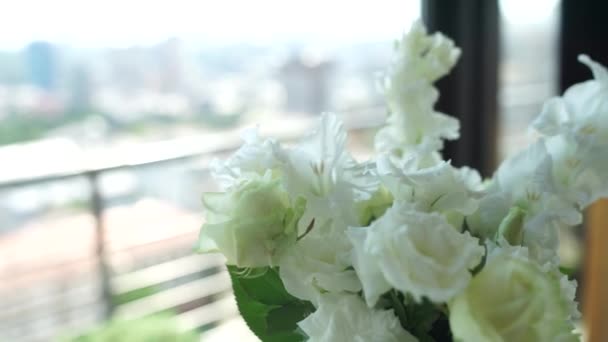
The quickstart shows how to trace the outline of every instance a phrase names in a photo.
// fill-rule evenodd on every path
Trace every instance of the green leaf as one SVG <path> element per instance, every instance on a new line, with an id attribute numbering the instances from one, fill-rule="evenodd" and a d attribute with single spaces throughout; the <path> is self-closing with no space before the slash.
<path id="1" fill-rule="evenodd" d="M 267 328 L 266 325 L 266 317 L 268 312 L 273 308 L 256 301 L 251 298 L 243 288 L 240 280 L 229 267 L 233 290 L 239 311 L 250 329 L 255 335 L 261 338 L 265 333 Z"/>
<path id="2" fill-rule="evenodd" d="M 422 302 L 418 303 L 410 303 L 407 307 L 409 328 L 418 332 L 423 333 L 430 331 L 433 326 L 435 322 L 440 316 L 440 312 L 437 306 L 428 300 L 429 299 L 424 298 Z"/>
<path id="3" fill-rule="evenodd" d="M 267 305 L 282 305 L 298 300 L 286 291 L 276 269 L 269 268 L 261 269 L 257 268 L 249 271 L 252 276 L 239 276 L 240 283 L 244 291 L 254 300 Z M 228 266 L 231 273 L 237 275 L 245 273 L 243 271 L 234 266 Z"/>
<path id="4" fill-rule="evenodd" d="M 295 301 L 288 304 L 274 309 L 269 312 L 267 316 L 267 333 L 272 334 L 287 330 L 288 331 L 294 331 L 298 329 L 297 323 L 305 318 L 314 311 L 314 307 L 308 302 L 299 301 Z"/>
<path id="5" fill-rule="evenodd" d="M 568 276 L 569 279 L 571 279 L 576 275 L 577 271 L 578 271 L 576 267 L 572 267 L 560 266 L 559 269 L 560 272 L 565 275 Z"/>
<path id="6" fill-rule="evenodd" d="M 267 335 L 266 337 L 262 338 L 261 338 L 263 342 L 303 342 L 307 340 L 307 338 L 303 333 L 293 332 L 281 332 L 283 333 L 279 333 L 272 335 Z"/>
<path id="7" fill-rule="evenodd" d="M 228 267 L 238 308 L 242 316 L 253 333 L 264 342 L 305 341 L 306 337 L 298 328 L 297 323 L 314 311 L 314 306 L 309 302 L 300 300 L 290 295 L 285 289 L 276 269 L 269 268 L 244 270 L 233 266 Z"/>
<path id="8" fill-rule="evenodd" d="M 400 297 L 397 291 L 393 289 L 389 291 L 391 306 L 395 314 L 398 318 L 402 326 L 405 327 L 408 325 L 408 319 L 406 309 L 402 297 Z"/>
<path id="9" fill-rule="evenodd" d="M 439 318 L 434 322 L 431 330 L 429 334 L 434 341 L 441 341 L 450 342 L 454 341 L 450 328 L 448 315 L 441 313 Z"/>
<path id="10" fill-rule="evenodd" d="M 397 317 L 398 317 L 402 327 L 408 331 L 413 335 L 421 342 L 445 341 L 440 339 L 438 341 L 435 337 L 436 333 L 442 336 L 444 326 L 436 326 L 436 324 L 444 314 L 439 306 L 424 298 L 421 302 L 417 302 L 410 296 L 393 289 L 382 296 L 383 309 L 392 309 Z"/>

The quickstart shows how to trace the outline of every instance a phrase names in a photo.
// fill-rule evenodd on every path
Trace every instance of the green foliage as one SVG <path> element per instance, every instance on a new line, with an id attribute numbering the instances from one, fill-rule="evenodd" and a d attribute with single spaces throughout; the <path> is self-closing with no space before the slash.
<path id="1" fill-rule="evenodd" d="M 66 124 L 75 123 L 88 117 L 92 114 L 88 112 L 74 112 L 72 113 L 67 113 L 57 117 L 53 116 L 48 117 L 40 116 L 33 116 L 22 113 L 10 113 L 7 117 L 0 120 L 0 145 L 12 144 L 43 138 L 47 132 Z"/>
<path id="2" fill-rule="evenodd" d="M 568 276 L 569 279 L 573 279 L 577 274 L 578 270 L 579 271 L 576 267 L 572 267 L 560 266 L 559 269 L 560 272 L 565 275 Z"/>
<path id="3" fill-rule="evenodd" d="M 113 296 L 112 299 L 113 305 L 117 306 L 125 304 L 129 302 L 147 297 L 155 294 L 161 291 L 157 286 L 148 286 L 123 293 Z"/>
<path id="4" fill-rule="evenodd" d="M 101 327 L 77 337 L 61 340 L 67 342 L 165 342 L 169 341 L 174 342 L 192 342 L 199 341 L 199 337 L 197 333 L 193 332 L 183 332 L 179 330 L 175 321 L 172 317 L 164 315 L 156 315 L 140 319 L 132 320 L 112 321 Z"/>
<path id="5" fill-rule="evenodd" d="M 222 128 L 233 127 L 237 125 L 243 114 L 239 112 L 235 113 L 222 115 L 208 111 L 202 111 L 199 115 L 200 121 L 205 125 L 214 128 Z"/>
<path id="6" fill-rule="evenodd" d="M 0 145 L 16 143 L 41 138 L 47 130 L 51 128 L 47 122 L 43 120 L 37 120 L 26 118 L 10 117 L 0 122 Z"/>
<path id="7" fill-rule="evenodd" d="M 249 327 L 261 340 L 266 342 L 303 341 L 307 338 L 299 331 L 297 323 L 314 311 L 314 306 L 309 302 L 300 300 L 290 295 L 285 289 L 275 268 L 245 269 L 240 269 L 234 266 L 228 267 L 231 276 L 233 288 L 239 310 Z"/>
<path id="8" fill-rule="evenodd" d="M 383 295 L 382 302 L 386 303 L 386 307 L 394 310 L 395 314 L 399 319 L 402 326 L 413 335 L 417 337 L 420 342 L 446 342 L 452 340 L 447 315 L 447 308 L 433 303 L 426 299 L 419 303 L 395 290 L 392 290 Z"/>

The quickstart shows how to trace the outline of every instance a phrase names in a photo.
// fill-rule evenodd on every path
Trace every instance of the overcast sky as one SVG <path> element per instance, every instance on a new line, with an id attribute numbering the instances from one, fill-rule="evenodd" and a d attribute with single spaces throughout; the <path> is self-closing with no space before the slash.
<path id="1" fill-rule="evenodd" d="M 33 40 L 44 40 L 76 47 L 123 47 L 138 44 L 144 45 L 157 43 L 171 37 L 179 37 L 193 43 L 207 42 L 224 43 L 246 42 L 263 44 L 290 41 L 313 40 L 317 42 L 349 42 L 394 39 L 407 30 L 413 21 L 420 16 L 420 0 L 179 0 L 5 0 L 0 3 L 0 49 L 19 49 Z M 519 29 L 542 22 L 560 0 L 500 0 L 501 10 L 508 22 Z"/>
<path id="2" fill-rule="evenodd" d="M 331 42 L 337 40 L 342 42 L 392 39 L 403 33 L 420 14 L 419 0 L 378 0 L 368 1 L 328 0 L 304 0 L 300 1 L 278 0 L 98 0 L 15 0 L 5 2 L 0 8 L 0 49 L 18 49 L 35 40 L 45 40 L 77 47 L 122 47 L 137 44 L 152 44 L 174 36 L 193 42 L 240 42 L 263 43 L 312 39 Z"/>

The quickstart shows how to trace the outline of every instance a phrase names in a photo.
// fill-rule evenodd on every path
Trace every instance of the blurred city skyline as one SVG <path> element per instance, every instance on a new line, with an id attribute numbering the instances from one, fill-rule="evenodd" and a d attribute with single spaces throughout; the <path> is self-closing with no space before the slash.
<path id="1" fill-rule="evenodd" d="M 90 48 L 61 44 L 59 38 L 53 40 L 53 32 L 61 33 L 62 26 L 49 29 L 46 34 L 37 34 L 34 28 L 45 24 L 34 21 L 30 36 L 37 39 L 14 51 L 0 51 L 0 165 L 0 182 L 19 177 L 62 172 L 73 167 L 78 168 L 94 158 L 97 164 L 107 156 L 118 156 L 135 146 L 161 141 L 177 144 L 176 139 L 194 136 L 208 137 L 219 132 L 283 118 L 292 120 L 317 114 L 324 111 L 336 111 L 346 116 L 360 110 L 365 111 L 382 105 L 382 95 L 376 88 L 378 77 L 388 64 L 392 48 L 391 41 L 401 33 L 390 33 L 377 39 L 364 36 L 337 44 L 317 45 L 322 39 L 298 43 L 296 34 L 290 43 L 275 42 L 267 45 L 256 45 L 255 39 L 229 40 L 222 46 L 210 44 L 193 45 L 182 34 L 180 38 L 158 35 L 159 41 L 146 44 L 139 37 L 136 45 Z M 81 195 L 87 193 L 81 184 L 59 183 L 61 195 L 49 190 L 36 193 L 33 198 L 24 201 L 25 189 L 16 189 L 14 195 L 6 194 L 0 202 L 0 209 L 7 208 L 0 231 L 16 226 L 21 217 L 28 217 L 31 213 L 84 200 Z M 126 182 L 113 181 L 103 185 L 102 193 L 113 193 L 108 199 L 140 191 L 133 188 L 145 178 L 127 175 Z M 162 171 L 143 183 L 161 185 L 163 196 L 172 191 L 161 181 L 166 175 Z M 403 32 L 420 13 L 418 8 L 410 21 L 384 25 Z M 36 13 L 41 18 L 52 17 L 52 7 L 46 15 Z M 65 16 L 78 16 L 78 12 L 65 12 Z M 246 27 L 240 26 L 235 31 L 247 32 Z M 100 28 L 107 31 L 120 30 L 120 25 L 111 29 Z M 338 28 L 339 33 L 348 31 L 348 27 Z M 149 7 L 153 11 L 160 11 L 161 7 Z M 95 42 L 103 45 L 103 39 Z"/>

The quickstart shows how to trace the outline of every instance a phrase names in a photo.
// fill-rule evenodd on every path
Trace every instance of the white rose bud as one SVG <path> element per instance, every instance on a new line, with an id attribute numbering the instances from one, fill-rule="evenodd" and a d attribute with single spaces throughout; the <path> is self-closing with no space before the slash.
<path id="1" fill-rule="evenodd" d="M 230 188 L 227 193 L 208 193 L 203 196 L 203 203 L 206 210 L 206 222 L 202 228 L 199 240 L 199 252 L 222 252 L 227 259 L 227 264 L 242 267 L 255 267 L 272 266 L 278 264 L 278 258 L 284 249 L 296 239 L 296 224 L 303 211 L 303 206 L 292 207 L 288 195 L 282 188 L 279 180 L 272 178 L 271 173 L 267 172 L 263 177 L 255 175 Z"/>

